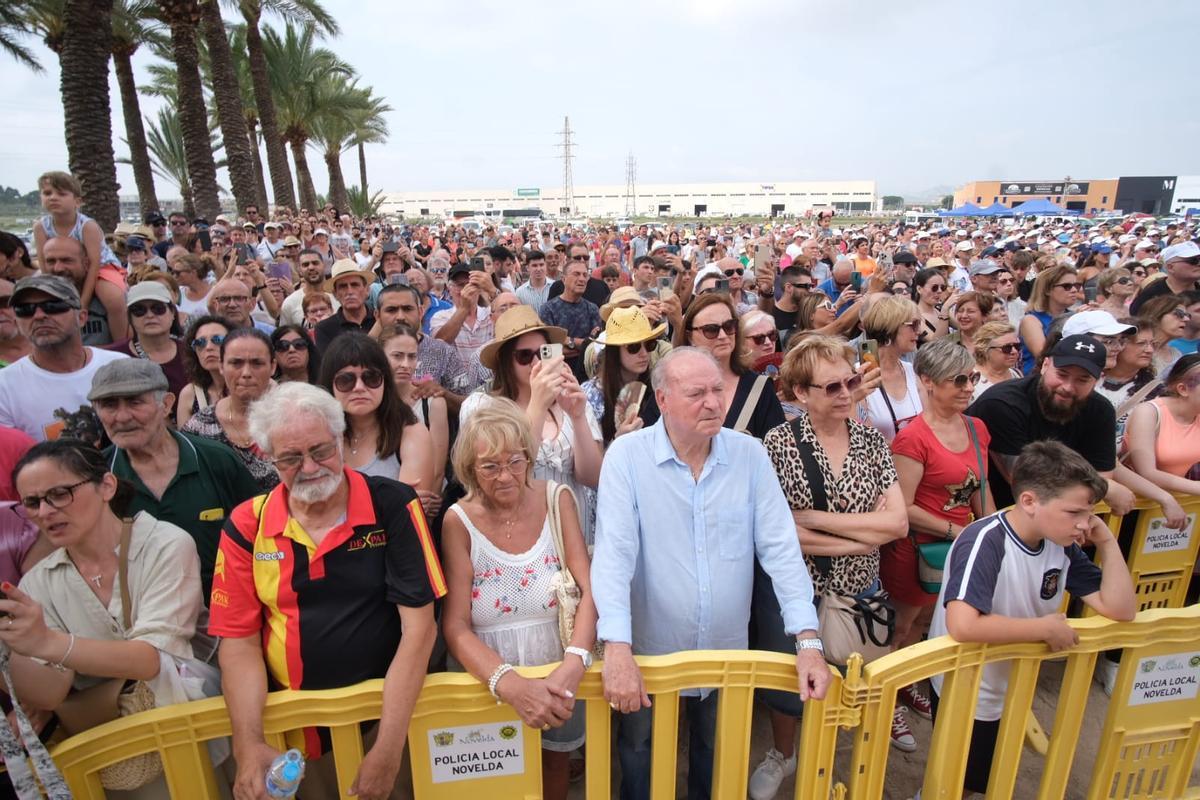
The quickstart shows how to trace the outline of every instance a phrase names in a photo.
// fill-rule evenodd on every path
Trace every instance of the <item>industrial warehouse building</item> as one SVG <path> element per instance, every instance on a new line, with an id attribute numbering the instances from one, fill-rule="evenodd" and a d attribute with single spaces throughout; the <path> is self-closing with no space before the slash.
<path id="1" fill-rule="evenodd" d="M 577 215 L 600 218 L 628 216 L 631 205 L 635 216 L 716 217 L 751 215 L 760 216 L 801 216 L 813 211 L 831 209 L 841 212 L 871 212 L 879 208 L 876 184 L 873 180 L 851 181 L 744 183 L 638 184 L 631 202 L 626 185 L 582 185 L 574 187 L 570 209 L 565 211 L 563 187 L 517 187 L 505 189 L 392 192 L 385 195 L 381 208 L 383 214 L 412 218 L 423 217 L 445 218 L 488 215 L 506 217 L 535 216 L 540 212 L 544 217 Z"/>

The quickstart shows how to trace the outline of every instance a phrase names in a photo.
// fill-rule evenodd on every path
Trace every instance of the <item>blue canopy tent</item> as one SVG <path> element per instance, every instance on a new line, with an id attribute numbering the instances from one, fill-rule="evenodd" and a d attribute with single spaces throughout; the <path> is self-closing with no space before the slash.
<path id="1" fill-rule="evenodd" d="M 1013 215 L 1013 211 L 1002 203 L 996 202 L 982 209 L 983 215 L 996 217 Z"/>
<path id="2" fill-rule="evenodd" d="M 1011 210 L 1014 215 L 1068 216 L 1078 215 L 1079 211 L 1068 211 L 1053 203 L 1048 200 L 1042 199 L 1036 199 L 1028 201 L 1017 206 Z"/>
<path id="3" fill-rule="evenodd" d="M 983 210 L 978 206 L 972 203 L 968 202 L 961 206 L 953 209 L 941 211 L 938 212 L 940 216 L 960 217 L 979 216 Z"/>

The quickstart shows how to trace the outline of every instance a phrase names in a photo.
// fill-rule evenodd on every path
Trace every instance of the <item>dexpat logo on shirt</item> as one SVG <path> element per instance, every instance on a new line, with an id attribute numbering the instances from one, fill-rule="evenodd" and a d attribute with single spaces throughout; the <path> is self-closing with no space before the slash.
<path id="1" fill-rule="evenodd" d="M 356 551 L 369 548 L 375 548 L 387 545 L 387 536 L 383 529 L 368 532 L 352 540 L 347 547 L 348 551 Z"/>
<path id="2" fill-rule="evenodd" d="M 273 552 L 254 552 L 254 559 L 257 561 L 267 562 L 274 561 L 282 561 L 285 557 L 285 553 L 281 551 L 277 551 Z"/>
<path id="3" fill-rule="evenodd" d="M 1044 573 L 1040 591 L 1040 597 L 1044 600 L 1051 600 L 1057 595 L 1059 588 L 1059 581 L 1061 573 L 1061 569 L 1055 568 Z"/>

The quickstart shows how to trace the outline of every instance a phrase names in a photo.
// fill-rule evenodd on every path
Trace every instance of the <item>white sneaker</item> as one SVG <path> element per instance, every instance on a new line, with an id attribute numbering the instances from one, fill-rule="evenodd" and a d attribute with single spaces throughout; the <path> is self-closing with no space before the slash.
<path id="1" fill-rule="evenodd" d="M 782 753 L 771 747 L 760 765 L 756 768 L 749 781 L 748 793 L 751 800 L 772 800 L 775 796 L 785 778 L 794 774 L 796 769 L 797 760 L 795 755 L 785 759 Z"/>
<path id="2" fill-rule="evenodd" d="M 1106 695 L 1111 697 L 1114 687 L 1120 665 L 1119 662 L 1112 662 L 1102 654 L 1098 657 L 1097 666 L 1095 674 L 1097 679 L 1101 684 Z"/>

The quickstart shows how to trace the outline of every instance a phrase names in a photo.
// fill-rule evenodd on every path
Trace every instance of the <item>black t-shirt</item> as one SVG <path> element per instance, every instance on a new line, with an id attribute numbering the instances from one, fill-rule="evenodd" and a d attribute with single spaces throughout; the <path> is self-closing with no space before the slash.
<path id="1" fill-rule="evenodd" d="M 318 351 L 323 352 L 335 337 L 346 331 L 360 331 L 367 334 L 374 325 L 375 319 L 369 308 L 363 323 L 357 323 L 347 320 L 341 308 L 332 315 L 319 323 L 315 330 L 315 341 Z"/>
<path id="2" fill-rule="evenodd" d="M 1025 444 L 1036 441 L 1052 440 L 1060 442 L 1079 453 L 1099 472 L 1114 470 L 1116 461 L 1115 445 L 1116 435 L 1115 409 L 1108 400 L 1094 392 L 1089 395 L 1084 406 L 1072 420 L 1062 426 L 1043 417 L 1036 397 L 1039 375 L 1002 382 L 992 386 L 967 409 L 966 414 L 982 419 L 991 435 L 988 478 L 996 508 L 1003 508 L 1014 502 L 1010 486 L 997 468 L 993 455 L 1018 455 Z"/>
<path id="3" fill-rule="evenodd" d="M 611 292 L 606 283 L 600 279 L 589 277 L 583 297 L 599 307 L 606 303 Z M 551 283 L 547 299 L 552 299 L 562 294 L 563 290 L 563 281 L 559 279 Z"/>
<path id="4" fill-rule="evenodd" d="M 1132 315 L 1136 315 L 1143 304 L 1151 299 L 1162 296 L 1174 294 L 1173 290 L 1169 286 L 1166 279 L 1161 279 L 1151 283 L 1150 285 L 1141 290 L 1131 303 L 1130 312 Z M 1200 289 L 1200 282 L 1196 282 L 1193 287 L 1195 289 Z"/>
<path id="5" fill-rule="evenodd" d="M 744 431 L 760 440 L 773 428 L 786 423 L 786 418 L 771 379 L 748 371 L 740 377 L 733 400 L 722 427 L 734 429 L 756 381 L 762 376 L 764 383 Z"/>
<path id="6" fill-rule="evenodd" d="M 779 336 L 780 350 L 784 343 L 789 332 L 796 327 L 797 321 L 797 311 L 787 311 L 781 310 L 776 303 L 772 309 L 772 314 Z"/>

